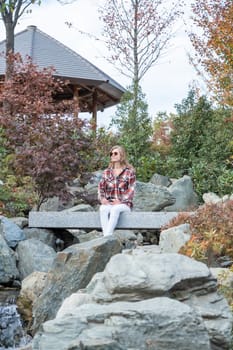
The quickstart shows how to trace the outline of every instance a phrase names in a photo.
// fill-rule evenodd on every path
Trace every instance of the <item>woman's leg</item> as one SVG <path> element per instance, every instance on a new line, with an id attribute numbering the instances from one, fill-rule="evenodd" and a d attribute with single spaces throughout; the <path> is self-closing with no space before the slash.
<path id="1" fill-rule="evenodd" d="M 110 212 L 112 205 L 106 205 L 102 204 L 99 209 L 100 215 L 100 220 L 103 233 L 103 235 L 106 235 L 109 218 Z"/>
<path id="2" fill-rule="evenodd" d="M 110 214 L 108 222 L 104 236 L 105 235 L 112 235 L 117 224 L 119 216 L 121 212 L 129 212 L 132 210 L 125 204 L 118 204 L 114 205 L 111 205 L 110 212 Z"/>

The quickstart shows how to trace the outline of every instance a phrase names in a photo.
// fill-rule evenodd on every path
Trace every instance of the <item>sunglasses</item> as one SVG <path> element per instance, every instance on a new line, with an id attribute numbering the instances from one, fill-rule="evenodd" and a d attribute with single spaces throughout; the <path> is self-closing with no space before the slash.
<path id="1" fill-rule="evenodd" d="M 110 152 L 110 158 L 112 155 L 117 156 L 119 153 L 115 151 L 116 152 Z"/>

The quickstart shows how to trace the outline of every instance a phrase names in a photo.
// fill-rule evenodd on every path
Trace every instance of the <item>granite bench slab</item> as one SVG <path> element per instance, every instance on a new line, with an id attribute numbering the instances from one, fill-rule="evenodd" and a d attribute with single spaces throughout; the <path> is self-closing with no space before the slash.
<path id="1" fill-rule="evenodd" d="M 88 229 L 101 229 L 100 221 L 99 216 L 99 212 L 56 212 L 48 211 L 50 212 L 42 211 L 37 212 L 32 210 L 29 214 L 29 227 L 46 228 Z M 139 212 L 135 211 L 128 213 L 121 213 L 118 223 L 116 228 L 121 229 L 159 229 L 166 224 L 172 219 L 178 215 L 178 212 Z"/>

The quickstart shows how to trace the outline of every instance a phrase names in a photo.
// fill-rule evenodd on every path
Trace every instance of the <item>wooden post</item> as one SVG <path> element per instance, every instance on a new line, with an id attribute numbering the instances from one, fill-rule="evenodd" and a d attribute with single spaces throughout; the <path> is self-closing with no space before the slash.
<path id="1" fill-rule="evenodd" d="M 92 112 L 92 124 L 94 133 L 96 134 L 97 124 L 97 93 L 96 88 L 93 92 L 92 98 L 93 96 Z"/>
<path id="2" fill-rule="evenodd" d="M 74 86 L 73 100 L 74 102 L 74 116 L 77 117 L 78 117 L 79 111 L 79 88 L 76 86 Z"/>

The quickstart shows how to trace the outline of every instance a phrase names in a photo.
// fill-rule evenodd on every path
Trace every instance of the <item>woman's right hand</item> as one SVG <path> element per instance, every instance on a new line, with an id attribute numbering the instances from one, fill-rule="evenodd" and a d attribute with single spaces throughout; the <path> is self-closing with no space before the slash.
<path id="1" fill-rule="evenodd" d="M 109 204 L 109 202 L 106 198 L 102 198 L 104 199 L 101 199 L 101 204 Z"/>

